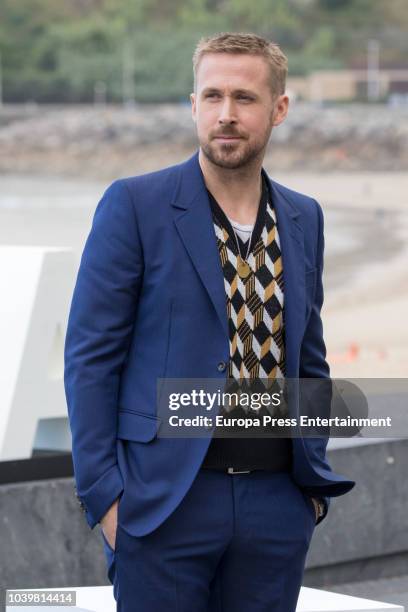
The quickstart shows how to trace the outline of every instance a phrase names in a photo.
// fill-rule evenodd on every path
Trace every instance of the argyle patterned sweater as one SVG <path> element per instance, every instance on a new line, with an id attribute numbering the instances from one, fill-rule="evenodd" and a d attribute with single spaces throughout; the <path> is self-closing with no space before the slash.
<path id="1" fill-rule="evenodd" d="M 272 381 L 285 375 L 284 327 L 283 320 L 284 296 L 282 259 L 276 219 L 265 177 L 262 176 L 262 193 L 247 259 L 251 273 L 245 278 L 241 278 L 237 272 L 238 240 L 241 254 L 244 258 L 248 248 L 234 232 L 228 219 L 214 198 L 209 194 L 218 249 L 223 272 L 229 328 L 230 359 L 227 378 L 233 381 L 259 379 Z M 202 466 L 209 467 L 234 467 L 238 469 L 248 468 L 289 469 L 291 458 L 291 443 L 288 439 L 259 437 L 255 439 L 239 438 L 213 437 Z M 224 407 L 223 412 L 242 417 L 246 412 L 241 406 L 233 407 Z M 228 391 L 234 388 L 229 385 Z"/>

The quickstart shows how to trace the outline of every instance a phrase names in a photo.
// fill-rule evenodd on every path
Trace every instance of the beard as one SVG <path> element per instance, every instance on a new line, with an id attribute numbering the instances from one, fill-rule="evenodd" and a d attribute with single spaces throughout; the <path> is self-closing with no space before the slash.
<path id="1" fill-rule="evenodd" d="M 227 169 L 241 169 L 251 165 L 254 160 L 261 158 L 262 160 L 270 135 L 270 130 L 262 141 L 255 141 L 251 143 L 245 138 L 241 137 L 240 140 L 230 143 L 220 143 L 215 140 L 214 137 L 210 137 L 205 140 L 200 140 L 200 146 L 206 158 L 216 166 Z M 223 131 L 223 134 L 233 136 L 236 134 Z"/>

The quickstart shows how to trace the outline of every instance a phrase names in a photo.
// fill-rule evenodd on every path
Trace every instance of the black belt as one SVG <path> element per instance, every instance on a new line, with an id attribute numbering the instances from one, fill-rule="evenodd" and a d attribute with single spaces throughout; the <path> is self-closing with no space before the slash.
<path id="1" fill-rule="evenodd" d="M 202 466 L 201 469 L 208 470 L 213 470 L 223 472 L 225 472 L 229 474 L 246 474 L 261 470 L 262 471 L 269 471 L 273 472 L 278 471 L 273 469 L 271 470 L 267 468 L 258 468 L 246 470 L 238 469 L 236 469 L 232 467 L 223 468 L 219 467 L 213 467 L 213 468 L 205 466 Z M 278 470 L 281 471 L 287 471 L 285 470 Z"/>
<path id="2" fill-rule="evenodd" d="M 240 467 L 236 468 L 231 466 L 227 467 L 219 466 L 214 466 L 202 465 L 201 469 L 209 470 L 213 470 L 223 472 L 230 474 L 241 474 L 250 473 L 256 471 L 282 472 L 291 472 L 290 468 L 286 465 L 282 465 L 282 467 L 279 467 L 276 465 L 272 467 L 259 467 L 244 469 Z"/>
<path id="3" fill-rule="evenodd" d="M 258 440 L 242 439 L 230 439 L 214 438 L 211 442 L 201 467 L 207 469 L 211 469 L 229 473 L 250 472 L 256 470 L 266 470 L 272 472 L 291 472 L 292 468 L 292 447 L 291 440 L 285 439 L 273 439 L 259 438 Z"/>

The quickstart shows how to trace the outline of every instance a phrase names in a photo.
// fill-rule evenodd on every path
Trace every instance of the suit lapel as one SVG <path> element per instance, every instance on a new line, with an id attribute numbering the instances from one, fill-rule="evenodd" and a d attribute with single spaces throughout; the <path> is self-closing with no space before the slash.
<path id="1" fill-rule="evenodd" d="M 298 366 L 299 348 L 301 343 L 305 317 L 305 274 L 303 229 L 298 222 L 299 213 L 282 193 L 278 185 L 267 176 L 270 185 L 273 203 L 277 219 L 277 226 L 280 240 L 283 268 L 284 292 L 284 309 L 286 374 L 288 378 L 298 376 Z"/>
<path id="2" fill-rule="evenodd" d="M 204 180 L 196 154 L 180 166 L 181 172 L 177 191 L 172 201 L 175 225 L 194 266 L 213 304 L 225 333 L 228 338 L 228 326 L 224 280 L 215 234 L 210 206 Z M 288 199 L 282 193 L 279 186 L 266 175 L 269 183 L 276 215 L 283 263 L 284 295 L 284 307 L 286 375 L 295 378 L 298 374 L 298 364 L 299 348 L 304 326 L 305 304 L 304 231 L 297 221 L 299 214 Z"/>
<path id="3" fill-rule="evenodd" d="M 174 210 L 174 221 L 179 234 L 198 274 L 215 308 L 226 336 L 228 337 L 228 325 L 224 279 L 216 239 L 208 196 L 198 159 L 198 153 L 181 166 L 181 178 L 178 191 L 172 203 Z"/>

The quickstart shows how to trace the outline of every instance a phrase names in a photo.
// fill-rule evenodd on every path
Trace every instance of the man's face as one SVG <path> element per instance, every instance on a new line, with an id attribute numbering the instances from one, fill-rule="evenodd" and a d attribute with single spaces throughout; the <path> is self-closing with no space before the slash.
<path id="1" fill-rule="evenodd" d="M 288 98 L 284 95 L 273 97 L 270 84 L 270 72 L 268 64 L 262 57 L 242 54 L 208 53 L 203 56 L 198 67 L 196 78 L 196 92 L 190 95 L 192 106 L 192 115 L 197 127 L 197 132 L 200 146 L 205 156 L 214 164 L 220 167 L 232 169 L 242 168 L 257 158 L 262 161 L 273 126 L 282 122 L 286 116 L 288 107 Z"/>

